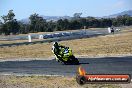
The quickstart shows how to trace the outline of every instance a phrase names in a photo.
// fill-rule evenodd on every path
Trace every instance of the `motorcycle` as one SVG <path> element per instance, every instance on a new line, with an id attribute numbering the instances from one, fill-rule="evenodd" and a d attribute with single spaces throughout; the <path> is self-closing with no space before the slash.
<path id="1" fill-rule="evenodd" d="M 68 47 L 59 48 L 60 51 L 58 55 L 57 56 L 54 52 L 54 48 L 56 47 L 52 47 L 52 52 L 54 53 L 56 61 L 63 63 L 66 65 L 69 64 L 73 64 L 78 65 L 79 64 L 79 60 L 76 58 L 75 57 L 72 52 L 72 50 Z"/>

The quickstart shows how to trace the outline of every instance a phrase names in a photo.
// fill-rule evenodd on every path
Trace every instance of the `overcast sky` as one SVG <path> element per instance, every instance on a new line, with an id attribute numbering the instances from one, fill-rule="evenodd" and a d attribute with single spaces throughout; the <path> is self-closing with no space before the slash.
<path id="1" fill-rule="evenodd" d="M 16 16 L 15 18 L 19 19 L 18 20 L 29 17 L 30 15 L 34 13 L 38 13 L 39 15 L 52 16 L 73 16 L 74 13 L 83 13 L 82 17 L 83 16 L 93 16 L 98 17 L 105 16 L 121 12 L 127 10 L 132 10 L 132 4 L 131 6 L 132 0 L 0 0 L 0 16 L 5 15 L 7 14 L 10 9 L 12 9 L 14 12 Z"/>

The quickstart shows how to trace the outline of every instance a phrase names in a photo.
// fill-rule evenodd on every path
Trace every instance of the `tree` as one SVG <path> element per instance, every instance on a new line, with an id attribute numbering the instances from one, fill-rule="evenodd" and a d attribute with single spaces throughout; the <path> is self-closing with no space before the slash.
<path id="1" fill-rule="evenodd" d="M 2 21 L 0 19 L 0 34 L 2 34 Z"/>
<path id="2" fill-rule="evenodd" d="M 6 15 L 1 16 L 3 21 L 1 29 L 3 31 L 1 32 L 7 35 L 11 34 L 10 33 L 14 34 L 18 33 L 19 29 L 19 25 L 16 19 L 14 19 L 15 15 L 13 12 L 13 10 L 9 10 L 8 14 Z"/>
<path id="3" fill-rule="evenodd" d="M 101 27 L 111 27 L 112 25 L 112 20 L 110 19 L 106 19 L 102 18 L 101 21 Z"/>
<path id="4" fill-rule="evenodd" d="M 35 14 L 30 15 L 29 20 L 30 18 L 30 32 L 42 32 L 46 31 L 47 25 L 46 20 L 42 18 L 44 17 L 42 17 L 35 13 Z"/>
<path id="5" fill-rule="evenodd" d="M 82 13 L 74 13 L 73 17 L 76 19 L 81 17 Z"/>
<path id="6" fill-rule="evenodd" d="M 64 24 L 63 25 L 63 20 L 61 19 L 57 21 L 56 26 L 56 30 L 60 31 L 64 29 L 62 28 Z"/>
<path id="7" fill-rule="evenodd" d="M 56 31 L 55 30 L 56 26 L 56 23 L 51 20 L 52 21 L 47 22 L 47 30 L 45 31 L 50 32 Z"/>
<path id="8" fill-rule="evenodd" d="M 130 17 L 126 19 L 125 25 L 128 26 L 132 25 L 132 17 Z"/>
<path id="9" fill-rule="evenodd" d="M 25 24 L 21 22 L 19 22 L 20 28 L 19 33 L 26 34 L 30 32 L 29 29 L 30 31 L 29 27 L 30 29 L 29 25 L 30 26 L 29 24 Z"/>
<path id="10" fill-rule="evenodd" d="M 74 29 L 80 29 L 81 27 L 81 26 L 80 22 L 76 20 L 72 20 L 71 22 L 70 20 L 70 29 L 76 30 Z"/>
<path id="11" fill-rule="evenodd" d="M 35 32 L 36 29 L 35 28 L 37 22 L 36 18 L 37 20 L 38 14 L 35 13 L 35 14 L 30 15 L 29 20 L 30 18 L 30 30 L 28 31 L 33 32 Z"/>
<path id="12" fill-rule="evenodd" d="M 66 19 L 63 20 L 63 25 L 62 29 L 64 30 L 68 30 L 70 25 L 69 26 L 69 21 Z"/>
<path id="13" fill-rule="evenodd" d="M 82 29 L 83 28 L 85 27 L 83 26 L 88 26 L 88 24 L 86 18 L 80 18 L 79 21 Z"/>
<path id="14" fill-rule="evenodd" d="M 117 24 L 117 19 L 115 18 L 112 19 L 112 24 L 113 26 L 117 26 L 118 22 Z"/>

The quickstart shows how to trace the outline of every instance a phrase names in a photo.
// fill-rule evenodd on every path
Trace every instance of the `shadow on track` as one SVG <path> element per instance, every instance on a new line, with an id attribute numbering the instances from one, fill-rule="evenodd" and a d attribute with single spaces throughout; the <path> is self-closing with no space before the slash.
<path id="1" fill-rule="evenodd" d="M 87 62 L 80 62 L 79 65 L 86 64 L 90 64 Z"/>

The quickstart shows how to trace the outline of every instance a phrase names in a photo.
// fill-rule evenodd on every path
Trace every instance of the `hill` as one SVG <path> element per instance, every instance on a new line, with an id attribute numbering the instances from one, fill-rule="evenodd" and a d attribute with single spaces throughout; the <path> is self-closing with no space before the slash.
<path id="1" fill-rule="evenodd" d="M 127 10 L 129 11 L 124 11 L 119 13 L 107 16 L 102 17 L 104 18 L 114 18 L 120 15 L 125 15 L 126 14 L 132 16 L 132 10 Z"/>

